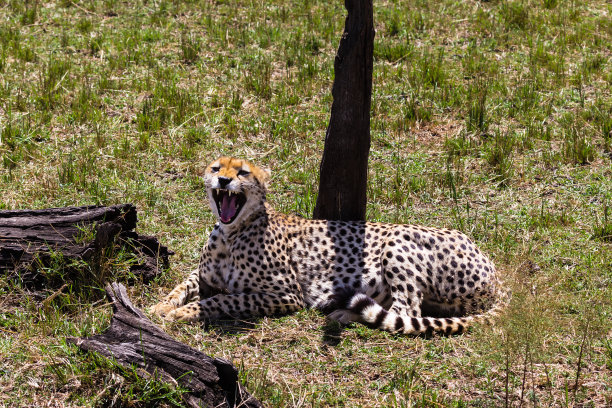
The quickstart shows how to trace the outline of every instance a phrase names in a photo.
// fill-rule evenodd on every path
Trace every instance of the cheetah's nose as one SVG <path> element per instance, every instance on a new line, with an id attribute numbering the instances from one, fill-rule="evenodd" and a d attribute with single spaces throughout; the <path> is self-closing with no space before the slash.
<path id="1" fill-rule="evenodd" d="M 221 188 L 225 188 L 231 181 L 231 178 L 223 177 L 218 177 L 218 181 Z"/>

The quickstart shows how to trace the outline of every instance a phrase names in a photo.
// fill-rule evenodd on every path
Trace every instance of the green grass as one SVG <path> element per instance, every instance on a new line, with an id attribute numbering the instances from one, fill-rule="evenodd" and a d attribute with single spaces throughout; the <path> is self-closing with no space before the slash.
<path id="1" fill-rule="evenodd" d="M 185 325 L 165 326 L 173 336 L 209 354 L 230 359 L 239 367 L 242 381 L 267 406 L 447 406 L 451 407 L 526 406 L 604 406 L 612 404 L 611 302 L 612 296 L 612 120 L 612 7 L 605 0 L 425 1 L 375 1 L 376 32 L 367 216 L 371 220 L 457 228 L 469 234 L 493 258 L 514 295 L 511 305 L 494 327 L 481 327 L 459 337 L 404 338 L 354 325 L 335 337 L 327 335 L 325 317 L 313 311 L 255 321 L 255 328 L 236 332 Z M 140 232 L 154 235 L 176 252 L 170 269 L 151 284 L 134 283 L 129 293 L 139 307 L 152 306 L 196 265 L 200 248 L 214 224 L 200 175 L 206 164 L 223 153 L 243 157 L 272 170 L 270 201 L 280 211 L 310 216 L 316 199 L 318 170 L 331 103 L 333 60 L 344 23 L 344 3 L 315 0 L 253 2 L 247 1 L 168 0 L 127 2 L 110 0 L 40 2 L 0 1 L 0 209 L 132 202 L 138 206 Z M 174 390 L 65 344 L 65 336 L 88 336 L 107 328 L 111 309 L 101 298 L 101 280 L 81 291 L 88 274 L 103 271 L 103 276 L 128 276 L 129 263 L 120 252 L 109 256 L 101 268 L 58 263 L 44 271 L 57 284 L 41 294 L 33 294 L 12 277 L 0 277 L 0 406 L 175 406 L 182 390 Z"/>

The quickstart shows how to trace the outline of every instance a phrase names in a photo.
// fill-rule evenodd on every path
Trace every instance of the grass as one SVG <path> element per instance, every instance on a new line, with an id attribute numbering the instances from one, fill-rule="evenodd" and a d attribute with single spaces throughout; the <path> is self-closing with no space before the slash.
<path id="1" fill-rule="evenodd" d="M 252 329 L 234 331 L 221 326 L 207 331 L 196 325 L 167 325 L 166 330 L 189 345 L 235 362 L 247 387 L 268 406 L 417 406 L 444 407 L 533 406 L 595 407 L 612 405 L 611 301 L 612 261 L 610 204 L 612 200 L 612 32 L 610 2 L 561 0 L 438 1 L 374 2 L 376 31 L 367 217 L 371 220 L 458 228 L 472 236 L 495 261 L 513 292 L 513 301 L 498 323 L 457 337 L 405 338 L 354 326 L 330 336 L 325 317 L 313 311 L 255 321 Z M 283 2 L 65 0 L 50 2 L 0 0 L 0 209 L 134 202 L 139 208 L 139 231 L 154 235 L 176 252 L 170 269 L 151 284 L 133 283 L 129 295 L 142 308 L 153 305 L 197 263 L 199 251 L 214 223 L 200 177 L 204 165 L 223 153 L 244 157 L 272 170 L 270 202 L 283 212 L 311 215 L 316 198 L 318 169 L 331 102 L 334 57 L 346 15 L 341 2 L 302 0 Z M 175 406 L 181 393 L 66 344 L 65 337 L 98 334 L 109 324 L 110 308 L 101 297 L 100 282 L 83 291 L 80 285 L 94 267 L 78 265 L 77 281 L 61 261 L 44 272 L 58 284 L 36 295 L 9 276 L 0 276 L 0 406 Z M 117 252 L 104 262 L 104 276 L 125 276 L 130 264 Z"/>

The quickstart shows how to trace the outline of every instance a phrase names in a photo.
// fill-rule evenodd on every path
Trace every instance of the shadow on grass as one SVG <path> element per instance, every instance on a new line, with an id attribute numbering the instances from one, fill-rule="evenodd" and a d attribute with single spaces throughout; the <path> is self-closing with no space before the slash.
<path id="1" fill-rule="evenodd" d="M 262 316 L 243 319 L 220 319 L 213 322 L 200 322 L 201 327 L 206 331 L 216 330 L 222 334 L 226 334 L 230 335 L 247 333 L 257 328 L 258 324 L 262 320 Z M 344 325 L 327 317 L 326 322 L 321 328 L 322 332 L 321 343 L 330 346 L 338 346 L 342 340 L 342 336 L 346 329 L 355 325 L 359 325 L 359 323 L 352 323 L 348 325 Z M 433 332 L 427 332 L 416 335 L 412 334 L 394 333 L 389 334 L 395 338 L 411 338 L 420 337 L 424 339 L 432 339 L 436 337 L 452 337 L 458 334 L 448 335 L 443 333 Z M 268 316 L 273 318 L 282 316 Z"/>
<path id="2" fill-rule="evenodd" d="M 255 329 L 260 321 L 261 317 L 252 317 L 254 318 L 242 319 L 220 319 L 213 322 L 209 321 L 199 322 L 205 331 L 217 330 L 223 334 L 237 334 L 246 333 Z"/>
<path id="3" fill-rule="evenodd" d="M 345 329 L 345 326 L 334 320 L 328 318 L 325 325 L 323 327 L 322 343 L 331 346 L 336 346 L 340 343 L 342 338 L 342 334 Z"/>

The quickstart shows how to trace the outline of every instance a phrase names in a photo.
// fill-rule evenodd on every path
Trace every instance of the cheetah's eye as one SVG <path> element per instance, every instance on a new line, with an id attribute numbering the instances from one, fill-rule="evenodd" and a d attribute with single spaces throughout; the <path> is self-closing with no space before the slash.
<path id="1" fill-rule="evenodd" d="M 214 166 L 216 167 L 211 167 L 211 172 L 216 173 L 220 170 L 220 167 L 218 166 Z"/>
<path id="2" fill-rule="evenodd" d="M 251 173 L 249 171 L 243 170 L 242 169 L 238 171 L 238 176 L 247 176 Z"/>

